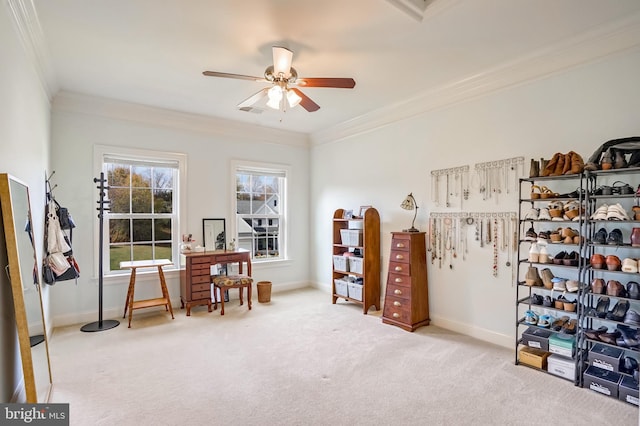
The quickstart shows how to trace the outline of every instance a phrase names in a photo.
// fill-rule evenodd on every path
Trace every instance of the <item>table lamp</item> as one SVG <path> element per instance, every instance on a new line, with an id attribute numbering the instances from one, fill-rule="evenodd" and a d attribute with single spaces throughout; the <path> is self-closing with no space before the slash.
<path id="1" fill-rule="evenodd" d="M 403 232 L 419 232 L 419 230 L 414 226 L 418 207 L 415 200 L 414 196 L 410 193 L 401 204 L 401 208 L 408 210 L 415 210 L 414 216 L 411 228 L 403 230 Z"/>

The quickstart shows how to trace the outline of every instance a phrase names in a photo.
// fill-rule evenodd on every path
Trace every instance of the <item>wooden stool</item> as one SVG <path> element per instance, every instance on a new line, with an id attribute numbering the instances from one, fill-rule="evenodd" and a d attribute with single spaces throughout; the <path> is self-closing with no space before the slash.
<path id="1" fill-rule="evenodd" d="M 221 315 L 224 315 L 224 291 L 231 288 L 239 288 L 240 305 L 243 305 L 243 289 L 247 287 L 247 295 L 248 309 L 251 310 L 252 304 L 251 299 L 253 278 L 242 275 L 232 275 L 228 276 L 222 275 L 211 275 L 211 281 L 214 285 L 214 309 L 217 309 L 217 300 L 215 289 L 220 289 Z"/>
<path id="2" fill-rule="evenodd" d="M 131 269 L 131 273 L 129 285 L 127 293 L 123 317 L 124 319 L 129 310 L 129 329 L 131 326 L 133 310 L 158 306 L 165 306 L 165 310 L 170 312 L 172 319 L 174 319 L 170 298 L 166 285 L 165 278 L 162 267 L 174 264 L 166 259 L 159 259 L 157 260 L 127 261 L 120 262 L 120 269 Z M 136 270 L 139 268 L 150 268 L 157 267 L 162 297 L 158 298 L 143 300 L 134 300 L 136 277 Z"/>

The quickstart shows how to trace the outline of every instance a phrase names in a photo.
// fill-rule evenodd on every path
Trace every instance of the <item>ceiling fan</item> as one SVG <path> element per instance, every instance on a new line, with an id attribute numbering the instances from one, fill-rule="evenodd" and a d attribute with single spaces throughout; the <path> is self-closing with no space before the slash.
<path id="1" fill-rule="evenodd" d="M 285 47 L 273 46 L 273 65 L 268 66 L 264 73 L 264 78 L 237 74 L 212 71 L 204 71 L 203 75 L 208 76 L 239 79 L 273 83 L 270 87 L 264 88 L 238 104 L 239 109 L 249 107 L 265 97 L 268 97 L 267 106 L 276 109 L 292 108 L 299 104 L 309 112 L 316 111 L 321 107 L 297 88 L 289 86 L 310 87 L 341 88 L 355 88 L 355 80 L 351 78 L 299 78 L 295 68 L 291 67 L 293 52 Z"/>

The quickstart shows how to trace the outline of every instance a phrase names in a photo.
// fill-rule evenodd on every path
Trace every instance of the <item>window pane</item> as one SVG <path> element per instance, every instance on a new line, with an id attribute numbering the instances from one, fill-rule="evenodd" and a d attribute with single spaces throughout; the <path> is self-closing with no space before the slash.
<path id="1" fill-rule="evenodd" d="M 149 244 L 133 244 L 133 260 L 146 260 L 153 259 L 153 246 L 150 242 Z"/>
<path id="2" fill-rule="evenodd" d="M 129 219 L 110 219 L 109 222 L 109 243 L 122 243 L 131 241 L 130 230 L 130 223 Z"/>
<path id="3" fill-rule="evenodd" d="M 132 213 L 152 213 L 151 206 L 151 188 L 146 188 L 144 189 L 132 189 Z"/>
<path id="4" fill-rule="evenodd" d="M 280 212 L 279 206 L 280 204 L 279 199 L 279 195 L 275 194 L 273 194 L 267 199 L 266 204 L 268 208 L 269 211 L 266 213 L 272 213 L 279 214 Z"/>
<path id="5" fill-rule="evenodd" d="M 251 214 L 265 214 L 268 212 L 265 210 L 266 206 L 266 201 L 263 193 L 258 195 L 254 195 L 251 205 Z"/>
<path id="6" fill-rule="evenodd" d="M 169 243 L 164 243 L 160 244 L 156 244 L 155 247 L 155 259 L 165 259 L 172 260 L 172 245 Z"/>
<path id="7" fill-rule="evenodd" d="M 255 194 L 264 194 L 265 190 L 265 177 L 257 176 L 253 176 L 253 179 L 251 191 Z"/>
<path id="8" fill-rule="evenodd" d="M 133 219 L 133 236 L 132 240 L 135 242 L 148 241 L 152 241 L 152 219 Z M 151 257 L 146 258 L 151 260 Z"/>
<path id="9" fill-rule="evenodd" d="M 173 193 L 171 190 L 167 190 L 161 189 L 163 190 L 154 190 L 154 213 L 172 213 L 172 199 Z"/>
<path id="10" fill-rule="evenodd" d="M 169 168 L 154 168 L 154 189 L 167 189 L 169 190 L 173 188 L 173 174 L 174 170 Z"/>
<path id="11" fill-rule="evenodd" d="M 111 213 L 130 213 L 130 188 L 117 188 L 111 187 L 108 191 L 108 195 L 110 203 L 109 207 Z"/>
<path id="12" fill-rule="evenodd" d="M 130 182 L 129 180 L 130 176 L 130 170 L 129 166 L 118 164 L 110 163 L 106 165 L 107 182 L 109 187 L 130 187 Z"/>
<path id="13" fill-rule="evenodd" d="M 143 166 L 132 166 L 132 175 L 131 186 L 135 188 L 152 188 L 152 168 Z"/>
<path id="14" fill-rule="evenodd" d="M 119 264 L 123 261 L 131 261 L 131 251 L 129 245 L 123 246 L 117 246 L 113 245 L 109 247 L 110 266 L 110 270 L 119 270 L 120 268 Z"/>
<path id="15" fill-rule="evenodd" d="M 155 241 L 170 241 L 172 235 L 171 230 L 171 219 L 154 219 L 155 227 Z M 167 257 L 162 257 L 165 258 Z"/>
<path id="16" fill-rule="evenodd" d="M 264 178 L 265 191 L 267 194 L 275 194 L 279 192 L 279 178 L 271 176 L 268 176 Z"/>

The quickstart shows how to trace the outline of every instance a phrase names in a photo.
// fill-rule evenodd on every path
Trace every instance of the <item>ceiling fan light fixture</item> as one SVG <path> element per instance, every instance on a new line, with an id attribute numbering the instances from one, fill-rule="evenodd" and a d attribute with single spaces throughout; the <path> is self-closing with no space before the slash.
<path id="1" fill-rule="evenodd" d="M 298 105 L 302 99 L 301 97 L 297 95 L 294 91 L 289 89 L 288 91 L 287 89 L 287 100 L 290 108 L 292 108 Z"/>
<path id="2" fill-rule="evenodd" d="M 274 46 L 272 50 L 273 56 L 274 71 L 273 72 L 276 77 L 281 76 L 287 78 L 291 75 L 290 72 L 292 61 L 293 52 L 286 48 L 282 47 Z"/>
<path id="3" fill-rule="evenodd" d="M 268 90 L 268 99 L 267 106 L 274 109 L 280 109 L 280 105 L 283 95 L 281 86 L 275 85 Z"/>

